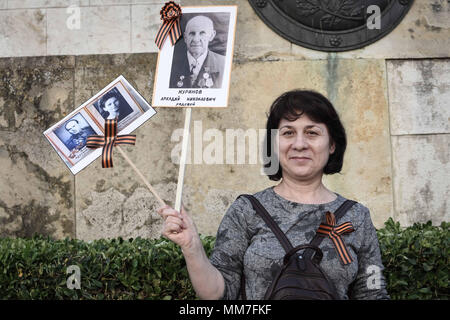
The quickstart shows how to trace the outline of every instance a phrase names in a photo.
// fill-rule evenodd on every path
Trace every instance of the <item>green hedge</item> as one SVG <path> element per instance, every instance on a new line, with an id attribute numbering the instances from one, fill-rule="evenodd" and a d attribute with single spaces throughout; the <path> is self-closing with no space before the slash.
<path id="1" fill-rule="evenodd" d="M 31 239 L 0 239 L 0 299 L 195 299 L 181 251 L 177 245 L 165 239 L 150 240 L 141 238 L 126 240 L 118 239 L 87 242 L 73 239 L 55 240 L 41 236 L 36 236 Z M 378 232 L 389 293 L 393 299 L 448 299 L 450 246 L 449 223 L 442 223 L 440 227 L 424 224 L 417 224 L 405 229 L 390 219 Z M 66 269 L 71 265 L 80 266 L 81 276 L 81 289 L 72 290 L 67 288 L 66 282 L 70 274 L 66 274 Z M 206 251 L 209 256 L 216 238 L 209 236 L 201 236 Z"/>
<path id="2" fill-rule="evenodd" d="M 450 223 L 443 222 L 440 226 L 432 226 L 430 221 L 424 224 L 417 223 L 407 228 L 401 228 L 399 223 L 394 221 L 390 218 L 383 229 L 378 230 L 378 234 L 383 263 L 386 269 L 384 273 L 387 281 L 387 288 L 392 299 L 443 299 L 448 300 L 450 296 L 449 288 L 450 252 Z"/>

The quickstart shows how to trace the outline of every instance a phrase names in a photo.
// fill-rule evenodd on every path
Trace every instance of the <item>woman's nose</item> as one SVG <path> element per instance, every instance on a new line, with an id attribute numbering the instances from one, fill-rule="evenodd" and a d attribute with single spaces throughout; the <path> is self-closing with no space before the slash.
<path id="1" fill-rule="evenodd" d="M 302 150 L 308 148 L 308 143 L 307 139 L 304 134 L 297 134 L 293 143 L 293 146 L 291 146 L 295 149 Z"/>

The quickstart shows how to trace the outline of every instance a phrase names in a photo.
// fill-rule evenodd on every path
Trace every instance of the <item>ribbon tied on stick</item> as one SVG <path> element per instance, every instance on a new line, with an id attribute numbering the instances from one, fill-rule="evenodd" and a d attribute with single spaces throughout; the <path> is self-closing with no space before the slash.
<path id="1" fill-rule="evenodd" d="M 346 265 L 353 261 L 350 254 L 347 249 L 344 242 L 340 236 L 344 234 L 353 232 L 354 230 L 353 226 L 351 222 L 346 222 L 339 225 L 336 225 L 335 215 L 330 212 L 326 212 L 326 223 L 322 223 L 319 227 L 317 233 L 322 236 L 329 237 L 332 241 L 339 256 L 342 263 Z"/>
<path id="2" fill-rule="evenodd" d="M 163 7 L 160 12 L 161 16 L 161 20 L 163 20 L 163 24 L 161 25 L 156 37 L 155 42 L 160 50 L 167 36 L 171 36 L 170 37 L 171 42 L 173 46 L 182 35 L 181 28 L 180 19 L 182 15 L 181 7 L 173 1 L 168 1 Z"/>
<path id="3" fill-rule="evenodd" d="M 87 138 L 86 145 L 89 148 L 103 148 L 102 153 L 102 168 L 109 168 L 113 167 L 112 156 L 113 147 L 117 145 L 135 145 L 136 139 L 136 135 L 117 135 L 117 118 L 115 119 L 109 119 L 105 120 L 105 136 L 95 135 L 91 135 Z"/>

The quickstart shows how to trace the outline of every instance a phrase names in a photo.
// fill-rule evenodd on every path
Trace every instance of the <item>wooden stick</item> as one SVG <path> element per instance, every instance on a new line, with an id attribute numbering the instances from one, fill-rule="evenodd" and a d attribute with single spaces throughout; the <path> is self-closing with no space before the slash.
<path id="1" fill-rule="evenodd" d="M 119 147 L 121 146 L 116 145 L 115 148 L 117 148 L 122 155 L 125 159 L 131 166 L 137 174 L 143 181 L 153 195 L 154 195 L 161 205 L 161 206 L 165 206 L 166 205 L 164 201 L 160 198 L 149 182 L 146 179 L 143 175 L 134 164 L 128 157 L 124 151 Z"/>
<path id="2" fill-rule="evenodd" d="M 182 145 L 182 149 L 180 161 L 179 173 L 177 185 L 175 205 L 175 210 L 180 212 L 181 208 L 182 198 L 182 193 L 186 162 L 188 145 L 189 141 L 190 126 L 191 118 L 191 108 L 186 108 L 185 116 L 185 120 L 183 136 Z"/>

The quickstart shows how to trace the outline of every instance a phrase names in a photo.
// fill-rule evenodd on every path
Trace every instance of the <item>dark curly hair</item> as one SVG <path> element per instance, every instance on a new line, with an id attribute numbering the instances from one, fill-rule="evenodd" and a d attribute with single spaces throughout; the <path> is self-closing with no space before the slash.
<path id="1" fill-rule="evenodd" d="M 273 145 L 271 133 L 271 129 L 278 129 L 281 118 L 291 121 L 294 121 L 305 113 L 309 118 L 315 122 L 325 124 L 330 135 L 331 143 L 335 143 L 335 149 L 334 153 L 330 155 L 323 172 L 325 174 L 331 174 L 338 173 L 342 170 L 344 154 L 346 149 L 347 142 L 345 130 L 334 107 L 330 101 L 320 93 L 310 90 L 302 90 L 296 89 L 282 94 L 271 105 L 266 126 L 267 132 L 264 143 L 265 143 L 267 155 L 272 161 L 280 161 L 276 156 L 276 152 L 272 157 Z M 263 166 L 270 180 L 279 181 L 282 177 L 282 169 L 279 164 L 278 171 L 274 174 L 269 174 L 266 169 L 271 167 L 273 163 L 269 162 Z"/>
<path id="2" fill-rule="evenodd" d="M 109 114 L 106 110 L 105 112 L 105 102 L 111 98 L 115 98 L 121 102 L 121 100 L 115 87 L 113 89 L 106 93 L 100 98 L 98 103 L 99 105 L 100 110 L 98 111 L 101 111 L 102 115 L 105 114 L 106 116 Z"/>

